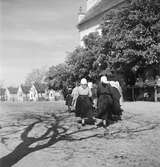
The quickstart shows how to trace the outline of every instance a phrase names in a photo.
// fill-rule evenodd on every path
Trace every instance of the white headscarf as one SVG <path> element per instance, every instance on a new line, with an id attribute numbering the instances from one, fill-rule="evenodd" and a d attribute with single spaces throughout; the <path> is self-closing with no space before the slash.
<path id="1" fill-rule="evenodd" d="M 109 84 L 110 82 L 111 86 L 116 88 L 119 89 L 120 85 L 118 81 L 110 81 Z"/>
<path id="2" fill-rule="evenodd" d="M 84 78 L 82 78 L 80 83 L 84 85 L 87 84 L 87 80 Z"/>
<path id="3" fill-rule="evenodd" d="M 101 82 L 107 84 L 108 82 L 108 81 L 106 76 L 102 76 L 100 80 Z"/>
<path id="4" fill-rule="evenodd" d="M 93 83 L 92 82 L 88 82 L 88 86 L 90 89 L 93 88 Z"/>

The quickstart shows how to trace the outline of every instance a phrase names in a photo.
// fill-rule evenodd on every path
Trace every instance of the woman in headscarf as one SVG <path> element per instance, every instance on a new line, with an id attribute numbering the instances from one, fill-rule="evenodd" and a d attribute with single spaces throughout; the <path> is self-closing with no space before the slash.
<path id="1" fill-rule="evenodd" d="M 87 80 L 84 78 L 82 78 L 80 84 L 82 84 L 78 87 L 77 91 L 79 92 L 77 92 L 78 96 L 76 103 L 76 116 L 77 116 L 81 117 L 81 121 L 82 125 L 85 125 L 85 119 L 87 118 L 91 118 L 92 116 L 92 105 L 91 98 L 90 98 L 92 95 L 91 89 L 88 86 Z"/>
<path id="2" fill-rule="evenodd" d="M 114 99 L 113 108 L 112 114 L 113 120 L 114 120 L 116 121 L 121 119 L 122 112 L 123 110 L 121 108 L 122 90 L 118 81 L 110 81 L 109 84 L 110 82 L 112 94 L 114 94 L 114 98 L 113 101 Z"/>
<path id="3" fill-rule="evenodd" d="M 106 76 L 102 76 L 100 82 L 99 86 L 98 84 L 97 93 L 97 99 L 98 97 L 97 105 L 97 109 L 98 113 L 97 114 L 97 118 L 102 119 L 102 122 L 104 127 L 107 126 L 107 125 L 112 118 L 113 101 L 113 95 L 111 90 L 111 86 L 108 81 Z"/>

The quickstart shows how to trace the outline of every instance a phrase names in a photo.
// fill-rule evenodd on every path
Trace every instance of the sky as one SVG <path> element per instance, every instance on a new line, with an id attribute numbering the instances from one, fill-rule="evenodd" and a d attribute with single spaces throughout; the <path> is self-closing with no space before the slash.
<path id="1" fill-rule="evenodd" d="M 17 86 L 25 81 L 26 76 L 34 69 L 44 67 L 48 67 L 59 64 L 64 62 L 68 52 L 74 51 L 72 50 L 79 45 L 79 33 L 76 27 L 78 20 L 78 11 L 80 6 L 85 7 L 85 0 L 0 0 L 0 42 L 0 81 L 3 81 L 4 86 Z"/>

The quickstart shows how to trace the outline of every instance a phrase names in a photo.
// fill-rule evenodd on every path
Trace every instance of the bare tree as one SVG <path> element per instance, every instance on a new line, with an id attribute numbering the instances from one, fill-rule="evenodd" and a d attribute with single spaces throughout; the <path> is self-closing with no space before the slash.
<path id="1" fill-rule="evenodd" d="M 35 82 L 41 83 L 44 82 L 45 77 L 47 72 L 47 68 L 46 67 L 42 67 L 39 69 L 33 69 L 27 76 L 25 81 L 25 85 L 30 85 Z"/>

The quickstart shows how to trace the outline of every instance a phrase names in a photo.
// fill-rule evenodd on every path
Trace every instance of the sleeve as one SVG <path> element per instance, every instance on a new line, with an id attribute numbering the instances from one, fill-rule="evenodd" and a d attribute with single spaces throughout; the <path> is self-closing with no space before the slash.
<path id="1" fill-rule="evenodd" d="M 73 98 L 75 89 L 75 87 L 72 91 L 71 95 Z"/>
<path id="2" fill-rule="evenodd" d="M 78 97 L 79 93 L 79 92 L 78 88 L 74 88 L 71 95 L 73 98 L 74 99 L 76 99 Z"/>

